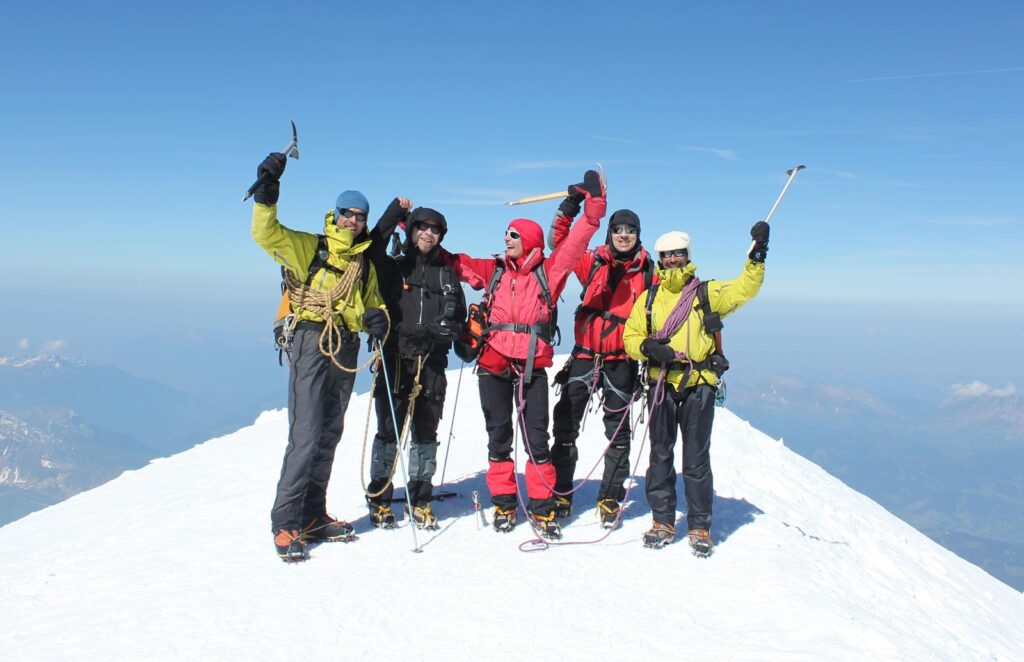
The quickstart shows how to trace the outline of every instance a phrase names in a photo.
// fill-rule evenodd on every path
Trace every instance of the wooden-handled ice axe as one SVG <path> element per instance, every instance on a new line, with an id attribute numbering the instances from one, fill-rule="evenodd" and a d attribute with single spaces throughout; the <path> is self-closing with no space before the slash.
<path id="1" fill-rule="evenodd" d="M 569 196 L 567 189 L 559 192 L 527 197 L 507 202 L 505 206 L 512 206 L 539 202 L 564 198 Z M 602 183 L 606 188 L 607 184 L 606 175 L 604 170 L 602 164 L 598 162 L 598 167 Z"/>
<path id="2" fill-rule="evenodd" d="M 793 181 L 796 175 L 800 170 L 805 169 L 805 165 L 799 165 L 786 171 L 786 173 L 789 177 L 786 183 L 765 219 L 763 219 L 765 223 L 770 223 L 771 219 Z M 749 249 L 748 250 L 748 256 L 755 246 L 756 241 L 752 241 Z"/>
<path id="3" fill-rule="evenodd" d="M 280 153 L 284 154 L 286 160 L 289 157 L 299 159 L 299 151 L 297 145 L 297 130 L 294 121 L 291 122 L 293 133 L 292 139 Z M 243 198 L 243 202 L 247 201 L 255 192 L 261 186 L 268 180 L 269 176 L 265 174 L 256 181 L 247 191 Z"/>

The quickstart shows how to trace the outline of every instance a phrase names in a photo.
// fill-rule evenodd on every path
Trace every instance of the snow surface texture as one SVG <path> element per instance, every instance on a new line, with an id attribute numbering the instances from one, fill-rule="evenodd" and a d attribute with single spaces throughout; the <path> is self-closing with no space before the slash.
<path id="1" fill-rule="evenodd" d="M 306 564 L 282 564 L 272 549 L 269 514 L 287 434 L 286 411 L 265 412 L 254 425 L 140 469 L 0 529 L 0 577 L 0 649 L 5 659 L 494 659 L 551 658 L 761 660 L 881 659 L 1024 660 L 1024 596 L 945 549 L 728 411 L 718 409 L 712 445 L 716 485 L 713 534 L 718 546 L 712 559 L 694 558 L 683 540 L 658 551 L 643 549 L 639 539 L 651 520 L 643 494 L 644 453 L 622 527 L 599 544 L 555 547 L 525 554 L 518 545 L 535 537 L 526 525 L 506 535 L 481 527 L 469 495 L 475 489 L 488 504 L 482 469 L 486 463 L 485 436 L 474 376 L 465 370 L 445 485 L 461 496 L 435 503 L 442 530 L 419 533 L 423 552 L 415 555 L 409 528 L 377 531 L 368 523 L 358 474 L 368 395 L 353 397 L 335 465 L 328 503 L 334 515 L 352 520 L 360 537 L 356 542 L 318 545 Z M 602 536 L 593 509 L 600 469 L 576 495 L 576 512 L 564 530 L 567 541 L 590 541 Z M 593 466 L 605 445 L 598 417 L 590 416 L 580 442 L 579 478 Z M 443 461 L 458 372 L 451 370 L 439 462 Z"/>

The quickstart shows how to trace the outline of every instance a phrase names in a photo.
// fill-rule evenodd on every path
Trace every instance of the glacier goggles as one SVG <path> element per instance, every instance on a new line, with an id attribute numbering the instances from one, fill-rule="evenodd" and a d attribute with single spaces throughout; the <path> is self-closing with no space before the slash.
<path id="1" fill-rule="evenodd" d="M 660 258 L 664 259 L 670 257 L 688 257 L 688 249 L 684 248 L 665 251 L 661 251 L 659 254 Z"/>
<path id="2" fill-rule="evenodd" d="M 426 231 L 436 236 L 440 235 L 443 229 L 438 225 L 424 221 L 417 221 L 413 223 L 413 228 L 422 232 Z"/>
<path id="3" fill-rule="evenodd" d="M 521 238 L 521 234 L 517 231 L 513 229 L 506 229 L 506 236 L 512 239 L 516 240 Z"/>
<path id="4" fill-rule="evenodd" d="M 620 235 L 624 234 L 629 235 L 637 235 L 637 230 L 634 226 L 623 224 L 617 224 L 611 227 L 611 233 L 614 235 Z"/>
<path id="5" fill-rule="evenodd" d="M 355 212 L 350 209 L 339 210 L 340 215 L 347 219 L 354 217 L 357 222 L 361 222 L 365 223 L 368 216 L 366 212 Z"/>

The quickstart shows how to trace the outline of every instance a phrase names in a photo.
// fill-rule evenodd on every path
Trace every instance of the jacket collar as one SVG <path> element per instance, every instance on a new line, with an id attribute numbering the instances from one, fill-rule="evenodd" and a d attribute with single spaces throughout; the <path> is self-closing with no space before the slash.
<path id="1" fill-rule="evenodd" d="M 683 268 L 664 269 L 659 263 L 656 268 L 656 275 L 661 287 L 670 292 L 676 293 L 681 292 L 683 288 L 690 279 L 695 276 L 697 267 L 694 262 L 690 262 Z"/>

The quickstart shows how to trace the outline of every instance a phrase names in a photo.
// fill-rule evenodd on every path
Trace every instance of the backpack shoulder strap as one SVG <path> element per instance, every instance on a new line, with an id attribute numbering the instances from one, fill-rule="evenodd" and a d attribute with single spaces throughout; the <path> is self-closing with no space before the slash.
<path id="1" fill-rule="evenodd" d="M 724 327 L 719 313 L 712 311 L 709 300 L 708 289 L 708 284 L 712 281 L 702 281 L 699 285 L 696 293 L 698 304 L 702 314 L 704 329 L 706 333 L 714 338 L 716 349 L 716 353 L 723 354 L 722 345 L 722 336 L 721 332 Z"/>
<path id="2" fill-rule="evenodd" d="M 647 291 L 647 299 L 645 303 L 645 311 L 647 331 L 648 337 L 652 332 L 652 324 L 651 320 L 653 303 L 655 299 L 660 283 L 654 283 Z"/>
<path id="3" fill-rule="evenodd" d="M 605 262 L 603 258 L 594 250 L 593 257 L 593 263 L 586 281 L 582 283 L 583 287 L 580 296 L 580 300 L 583 301 L 585 297 L 589 285 L 594 279 L 598 271 Z"/>
<path id="4" fill-rule="evenodd" d="M 655 272 L 656 265 L 653 259 L 648 255 L 646 258 L 646 262 L 644 266 L 644 290 L 650 290 L 652 285 Z"/>
<path id="5" fill-rule="evenodd" d="M 496 266 L 483 295 L 489 309 L 491 300 L 504 271 L 505 267 L 503 262 L 495 257 Z"/>
<path id="6" fill-rule="evenodd" d="M 552 299 L 549 284 L 543 264 L 540 264 L 533 272 L 541 289 L 541 292 L 547 306 L 550 309 L 554 308 L 553 300 Z"/>

